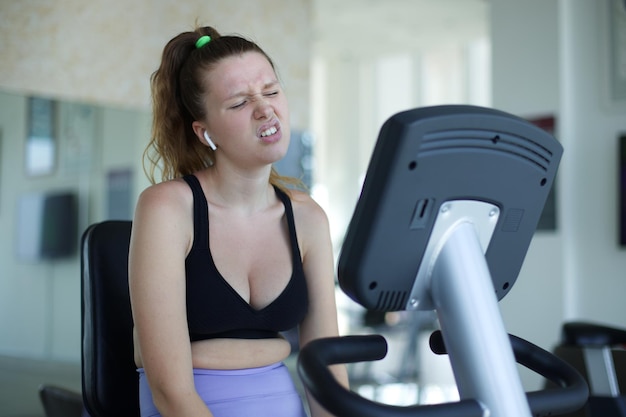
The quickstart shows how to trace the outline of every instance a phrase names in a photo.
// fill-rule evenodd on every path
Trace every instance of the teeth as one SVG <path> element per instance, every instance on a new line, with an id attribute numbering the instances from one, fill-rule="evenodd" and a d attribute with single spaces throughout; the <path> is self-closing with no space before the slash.
<path id="1" fill-rule="evenodd" d="M 261 133 L 261 137 L 264 137 L 272 135 L 276 133 L 277 132 L 277 128 L 275 127 L 271 127 L 266 130 L 262 132 Z"/>

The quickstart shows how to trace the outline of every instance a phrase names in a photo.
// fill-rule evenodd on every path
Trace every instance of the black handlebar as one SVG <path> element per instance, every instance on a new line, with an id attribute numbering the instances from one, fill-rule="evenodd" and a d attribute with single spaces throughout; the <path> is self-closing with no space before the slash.
<path id="1" fill-rule="evenodd" d="M 579 346 L 609 346 L 622 345 L 626 344 L 626 330 L 622 329 L 589 322 L 575 321 L 566 323 L 562 326 L 562 343 L 566 345 Z"/>
<path id="2" fill-rule="evenodd" d="M 573 367 L 549 352 L 523 339 L 513 335 L 509 335 L 516 361 L 520 364 L 544 377 L 561 388 L 537 391 L 526 393 L 530 408 L 534 416 L 549 416 L 555 414 L 562 414 L 578 410 L 586 403 L 589 393 L 588 385 L 584 379 Z M 441 331 L 435 331 L 430 337 L 430 346 L 432 351 L 438 354 L 446 354 Z"/>
<path id="3" fill-rule="evenodd" d="M 478 400 L 471 399 L 448 403 L 431 405 L 397 406 L 383 404 L 366 399 L 340 385 L 330 373 L 328 366 L 335 364 L 371 361 L 384 358 L 387 352 L 387 343 L 381 335 L 369 335 L 367 336 L 350 336 L 320 339 L 311 342 L 301 349 L 298 361 L 298 372 L 308 390 L 329 411 L 339 416 L 388 417 L 416 417 L 482 417 L 485 410 Z M 527 394 L 529 404 L 534 416 L 544 416 L 573 411 L 579 409 L 586 403 L 588 396 L 588 386 L 580 374 L 572 367 L 557 357 L 533 344 L 515 336 L 510 337 L 517 362 L 543 376 L 561 387 L 557 389 L 531 392 Z M 431 337 L 431 347 L 435 353 L 442 354 L 446 352 L 441 333 L 436 331 Z"/>
<path id="4" fill-rule="evenodd" d="M 349 336 L 334 338 L 319 339 L 311 342 L 301 350 L 298 361 L 298 372 L 304 383 L 314 397 L 329 411 L 339 416 L 382 417 L 413 417 L 417 415 L 421 417 L 451 417 L 455 416 L 474 417 L 480 417 L 484 416 L 484 410 L 476 400 L 466 400 L 454 403 L 403 407 L 387 405 L 368 400 L 345 388 L 338 383 L 328 369 L 328 365 L 344 363 L 362 362 L 382 359 L 387 354 L 387 344 L 385 339 L 377 334 L 366 336 Z"/>

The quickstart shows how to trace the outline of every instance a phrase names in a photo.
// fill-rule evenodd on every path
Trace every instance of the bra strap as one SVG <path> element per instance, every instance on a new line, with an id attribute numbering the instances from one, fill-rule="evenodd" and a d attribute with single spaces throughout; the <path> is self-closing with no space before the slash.
<path id="1" fill-rule="evenodd" d="M 294 266 L 295 267 L 301 268 L 302 263 L 302 259 L 298 243 L 293 212 L 293 209 L 291 201 L 288 195 L 283 191 L 277 187 L 274 187 L 277 195 L 283 203 L 285 207 L 285 213 L 287 218 L 289 234 L 290 236 Z"/>
<path id="2" fill-rule="evenodd" d="M 194 235 L 194 245 L 198 244 L 200 248 L 208 248 L 208 204 L 200 183 L 198 179 L 195 175 L 190 174 L 183 177 L 183 178 L 191 188 L 193 196 Z"/>

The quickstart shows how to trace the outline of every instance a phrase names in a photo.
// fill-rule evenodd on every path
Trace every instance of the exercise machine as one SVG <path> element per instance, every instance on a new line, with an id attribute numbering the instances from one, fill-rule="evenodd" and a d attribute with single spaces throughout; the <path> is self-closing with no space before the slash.
<path id="1" fill-rule="evenodd" d="M 568 414 L 567 417 L 626 417 L 626 398 L 621 387 L 626 387 L 626 329 L 616 327 L 588 321 L 571 321 L 563 324 L 560 341 L 554 349 L 554 354 L 576 368 L 589 384 L 589 399 L 584 408 L 574 413 Z"/>
<path id="2" fill-rule="evenodd" d="M 435 310 L 442 328 L 431 336 L 431 348 L 438 353 L 448 353 L 461 401 L 436 405 L 399 407 L 370 401 L 340 386 L 329 372 L 327 365 L 375 360 L 386 356 L 386 341 L 380 336 L 350 336 L 317 340 L 304 347 L 299 356 L 298 371 L 305 385 L 322 405 L 338 416 L 390 417 L 395 416 L 464 416 L 525 417 L 563 413 L 582 407 L 587 400 L 588 386 L 578 372 L 555 356 L 524 340 L 507 334 L 497 304 L 513 287 L 555 177 L 563 148 L 551 135 L 522 119 L 500 111 L 473 106 L 453 105 L 414 109 L 394 115 L 383 125 L 370 162 L 360 198 L 349 226 L 339 259 L 338 278 L 343 291 L 366 308 L 379 311 Z M 556 383 L 560 389 L 525 393 L 518 374 L 516 361 Z"/>
<path id="3" fill-rule="evenodd" d="M 327 365 L 377 360 L 386 356 L 386 340 L 379 335 L 349 336 L 316 340 L 300 350 L 298 371 L 306 387 L 322 405 L 337 416 L 386 417 L 404 416 L 459 417 L 527 417 L 563 413 L 583 407 L 587 399 L 588 387 L 579 373 L 552 354 L 520 338 L 508 335 L 497 304 L 514 285 L 556 174 L 563 148 L 551 135 L 521 118 L 493 109 L 462 105 L 448 105 L 413 109 L 394 115 L 383 125 L 371 158 L 361 194 L 347 232 L 338 263 L 339 284 L 344 292 L 367 309 L 383 311 L 418 310 L 435 311 L 441 328 L 430 337 L 433 352 L 449 355 L 460 398 L 458 402 L 433 405 L 393 406 L 366 399 L 338 384 L 329 371 Z M 519 376 L 516 361 L 557 384 L 558 389 L 525 393 Z"/>

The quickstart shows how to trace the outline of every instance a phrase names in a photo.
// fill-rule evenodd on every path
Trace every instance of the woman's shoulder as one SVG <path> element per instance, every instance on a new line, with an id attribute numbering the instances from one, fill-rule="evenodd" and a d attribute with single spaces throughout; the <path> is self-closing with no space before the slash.
<path id="1" fill-rule="evenodd" d="M 326 213 L 319 203 L 312 198 L 308 193 L 298 190 L 290 190 L 290 199 L 291 199 L 297 226 L 298 228 L 317 229 L 328 224 L 328 219 Z"/>
<path id="2" fill-rule="evenodd" d="M 165 214 L 175 211 L 183 210 L 188 212 L 187 208 L 191 206 L 193 198 L 192 193 L 190 188 L 183 179 L 174 179 L 151 185 L 143 190 L 139 196 L 137 208 L 140 212 L 147 209 L 151 211 L 162 212 Z"/>
<path id="3" fill-rule="evenodd" d="M 192 212 L 193 198 L 190 190 L 183 180 L 175 179 L 152 185 L 141 192 L 136 205 L 133 221 L 133 236 L 131 240 L 134 253 L 140 258 L 144 256 L 151 256 L 158 253 L 162 261 L 173 262 L 180 259 L 189 252 L 193 239 L 193 219 Z"/>

